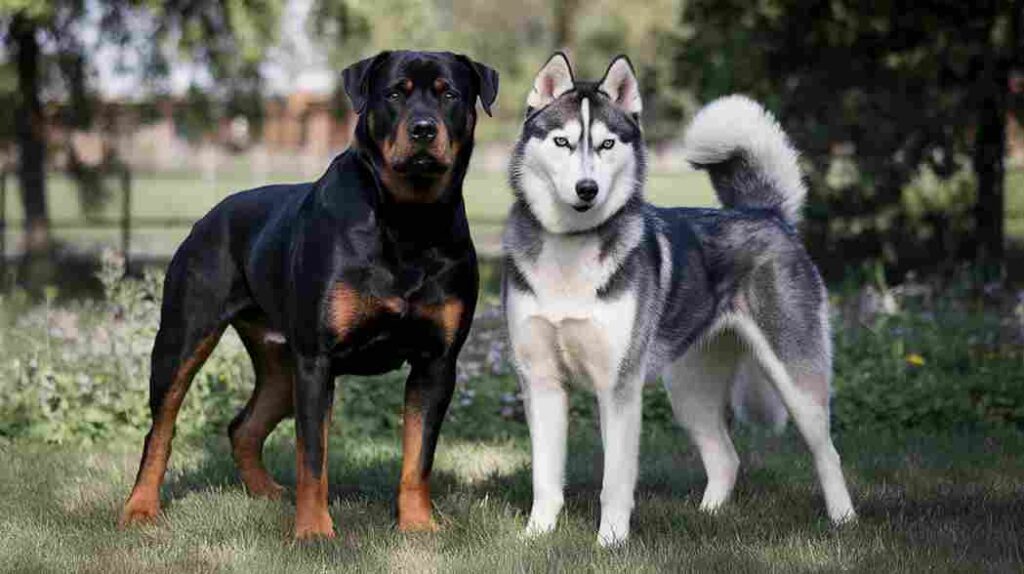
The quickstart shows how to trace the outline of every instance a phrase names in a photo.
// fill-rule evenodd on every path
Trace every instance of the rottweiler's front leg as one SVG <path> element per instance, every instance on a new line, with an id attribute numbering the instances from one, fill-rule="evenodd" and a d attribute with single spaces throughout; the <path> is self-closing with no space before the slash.
<path id="1" fill-rule="evenodd" d="M 398 500 L 398 528 L 402 531 L 435 531 L 438 527 L 432 518 L 429 480 L 436 446 L 442 423 L 453 393 L 455 382 L 455 365 L 453 359 L 446 356 L 426 363 L 414 364 L 406 384 L 403 429 L 403 460 Z"/>
<path id="2" fill-rule="evenodd" d="M 330 360 L 325 357 L 299 357 L 296 361 L 296 374 L 295 397 L 297 467 L 296 518 L 294 536 L 299 540 L 335 537 L 333 522 L 328 511 L 328 488 L 327 455 L 328 434 L 334 390 L 334 382 L 330 372 Z"/>

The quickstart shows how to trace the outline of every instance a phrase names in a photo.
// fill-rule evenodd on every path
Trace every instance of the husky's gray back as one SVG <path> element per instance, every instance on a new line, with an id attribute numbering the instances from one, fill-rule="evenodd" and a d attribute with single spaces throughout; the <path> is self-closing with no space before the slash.
<path id="1" fill-rule="evenodd" d="M 662 374 L 676 418 L 694 437 L 709 477 L 701 507 L 713 511 L 727 499 L 735 482 L 738 459 L 727 435 L 725 410 L 730 398 L 735 414 L 781 427 L 791 412 L 812 453 L 831 518 L 838 523 L 855 515 L 828 429 L 831 354 L 825 287 L 794 230 L 805 193 L 793 148 L 769 114 L 744 97 L 714 103 L 697 116 L 685 140 L 691 164 L 708 171 L 724 209 L 658 208 L 643 202 L 644 148 L 634 111 L 639 111 L 638 88 L 627 61 L 613 60 L 597 94 L 588 86 L 572 85 L 568 62 L 558 54 L 539 73 L 528 103 L 532 106 L 511 163 L 511 181 L 517 197 L 503 238 L 506 251 L 503 297 L 510 344 L 525 395 L 534 451 L 534 504 L 527 531 L 550 531 L 561 505 L 567 382 L 587 386 L 598 395 L 606 460 L 599 542 L 610 545 L 628 535 L 639 440 L 640 388 L 648 375 Z"/>

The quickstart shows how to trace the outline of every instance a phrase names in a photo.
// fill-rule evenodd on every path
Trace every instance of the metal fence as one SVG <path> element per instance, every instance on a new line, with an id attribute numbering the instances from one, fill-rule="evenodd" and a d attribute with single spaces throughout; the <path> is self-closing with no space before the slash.
<path id="1" fill-rule="evenodd" d="M 116 177 L 119 183 L 120 193 L 120 212 L 118 216 L 95 216 L 71 218 L 50 218 L 49 227 L 51 231 L 100 229 L 120 229 L 120 249 L 125 259 L 125 269 L 129 268 L 131 255 L 132 233 L 139 230 L 164 228 L 189 227 L 196 223 L 193 217 L 141 217 L 132 215 L 132 171 L 127 168 L 120 168 L 107 173 L 107 177 Z M 7 209 L 8 182 L 13 173 L 8 170 L 0 170 L 0 276 L 6 276 L 6 267 L 9 260 L 7 241 L 7 230 L 24 230 L 25 221 L 9 221 Z"/>

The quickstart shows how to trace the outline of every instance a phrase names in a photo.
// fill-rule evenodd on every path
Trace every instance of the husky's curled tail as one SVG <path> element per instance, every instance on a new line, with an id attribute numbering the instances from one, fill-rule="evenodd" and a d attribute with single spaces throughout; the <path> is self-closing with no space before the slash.
<path id="1" fill-rule="evenodd" d="M 773 211 L 793 227 L 799 220 L 806 194 L 806 188 L 797 162 L 798 153 L 775 118 L 758 103 L 742 95 L 732 95 L 715 100 L 700 110 L 685 133 L 684 144 L 686 159 L 696 168 L 707 171 L 719 200 L 725 208 L 763 209 Z M 740 420 L 764 424 L 780 432 L 787 422 L 788 414 L 778 394 L 750 360 L 739 365 L 732 382 L 730 402 L 733 412 Z"/>
<path id="2" fill-rule="evenodd" d="M 706 106 L 696 115 L 686 133 L 684 143 L 686 158 L 695 168 L 707 170 L 720 202 L 727 208 L 757 208 L 775 210 L 791 225 L 796 224 L 807 192 L 797 162 L 798 154 L 773 116 L 758 103 L 742 95 L 731 95 L 716 100 Z"/>

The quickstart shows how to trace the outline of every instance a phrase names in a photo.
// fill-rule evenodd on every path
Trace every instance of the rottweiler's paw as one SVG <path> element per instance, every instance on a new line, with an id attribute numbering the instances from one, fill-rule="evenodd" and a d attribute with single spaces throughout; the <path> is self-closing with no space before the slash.
<path id="1" fill-rule="evenodd" d="M 294 537 L 295 541 L 300 542 L 335 539 L 336 535 L 333 526 L 333 522 L 328 513 L 323 513 L 322 515 L 307 519 L 297 520 L 294 533 Z"/>
<path id="2" fill-rule="evenodd" d="M 143 501 L 131 499 L 124 507 L 118 521 L 118 527 L 123 529 L 133 525 L 142 524 L 147 524 L 155 522 L 159 513 L 159 504 L 154 501 Z"/>
<path id="3" fill-rule="evenodd" d="M 437 523 L 429 515 L 425 518 L 421 517 L 409 518 L 400 518 L 397 528 L 400 532 L 407 533 L 419 533 L 423 532 L 430 533 L 436 532 L 440 529 Z"/>
<path id="4" fill-rule="evenodd" d="M 264 480 L 255 480 L 245 481 L 246 489 L 250 496 L 257 498 L 265 498 L 271 500 L 278 500 L 282 498 L 286 489 L 275 481 L 268 477 Z"/>

